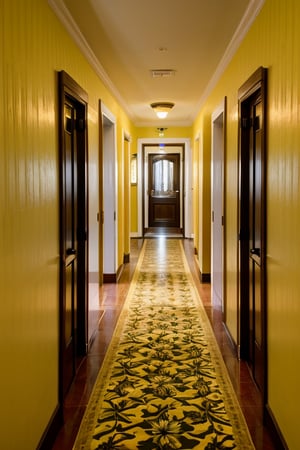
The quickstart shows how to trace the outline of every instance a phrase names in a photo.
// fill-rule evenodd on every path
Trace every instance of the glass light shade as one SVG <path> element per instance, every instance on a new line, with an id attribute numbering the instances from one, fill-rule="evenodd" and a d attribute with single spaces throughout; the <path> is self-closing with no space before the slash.
<path id="1" fill-rule="evenodd" d="M 168 113 L 168 111 L 162 111 L 159 110 L 155 111 L 158 118 L 163 119 L 167 117 Z"/>
<path id="2" fill-rule="evenodd" d="M 173 107 L 174 105 L 173 103 L 163 102 L 162 103 L 158 102 L 157 103 L 153 103 L 150 105 L 151 107 L 155 112 L 158 118 L 162 119 L 166 118 L 169 112 Z"/>

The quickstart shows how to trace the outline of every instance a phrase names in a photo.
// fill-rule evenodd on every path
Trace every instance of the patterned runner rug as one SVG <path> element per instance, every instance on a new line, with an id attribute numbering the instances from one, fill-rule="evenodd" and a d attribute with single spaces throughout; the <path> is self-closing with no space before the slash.
<path id="1" fill-rule="evenodd" d="M 231 384 L 208 319 L 195 287 L 184 253 L 181 241 L 177 239 L 150 239 L 145 241 L 129 291 L 128 295 L 105 360 L 100 371 L 74 446 L 74 450 L 85 449 L 153 450 L 190 449 L 254 449 L 246 424 Z"/>

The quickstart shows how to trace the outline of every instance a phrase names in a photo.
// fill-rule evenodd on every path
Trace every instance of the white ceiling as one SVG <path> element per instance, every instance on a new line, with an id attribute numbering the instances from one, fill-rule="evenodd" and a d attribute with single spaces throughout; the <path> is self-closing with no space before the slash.
<path id="1" fill-rule="evenodd" d="M 137 126 L 190 126 L 194 119 L 203 101 L 223 71 L 265 0 L 81 0 L 47 0 L 100 75 Z M 164 121 L 157 119 L 149 104 L 158 101 L 174 102 L 175 106 Z M 170 69 L 174 71 L 174 76 L 152 78 L 151 73 L 153 69 Z"/>

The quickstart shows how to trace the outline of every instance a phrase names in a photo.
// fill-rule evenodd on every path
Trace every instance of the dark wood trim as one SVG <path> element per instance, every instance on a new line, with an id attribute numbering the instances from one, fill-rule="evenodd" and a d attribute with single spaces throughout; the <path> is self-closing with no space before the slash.
<path id="1" fill-rule="evenodd" d="M 200 281 L 203 283 L 210 283 L 211 278 L 211 274 L 209 273 L 202 273 L 200 270 Z"/>
<path id="2" fill-rule="evenodd" d="M 117 283 L 117 274 L 115 273 L 107 274 L 103 273 L 103 283 Z"/>
<path id="3" fill-rule="evenodd" d="M 64 421 L 63 416 L 63 409 L 61 405 L 58 405 L 55 410 L 52 416 L 46 429 L 43 434 L 39 443 L 37 447 L 37 450 L 51 450 L 58 434 L 60 429 L 63 425 Z"/>
<path id="4" fill-rule="evenodd" d="M 85 300 L 78 303 L 77 312 L 77 345 L 76 350 L 79 356 L 83 356 L 86 354 L 88 341 L 88 159 L 87 110 L 88 94 L 64 71 L 57 72 L 58 82 L 58 117 L 59 139 L 59 184 L 60 206 L 59 232 L 60 240 L 60 289 L 59 293 L 60 299 L 60 305 L 59 318 L 60 322 L 59 351 L 59 401 L 62 405 L 64 396 L 63 389 L 63 366 L 62 351 L 64 338 L 63 317 L 63 299 L 66 282 L 63 267 L 65 262 L 64 257 L 65 225 L 66 219 L 64 210 L 65 196 L 64 188 L 65 182 L 63 167 L 64 127 L 64 107 L 66 98 L 79 105 L 82 113 L 79 130 L 77 138 L 78 147 L 84 148 L 84 152 L 78 152 L 77 159 L 78 167 L 78 180 L 80 179 L 80 187 L 78 190 L 78 205 L 80 205 L 80 212 L 77 217 L 78 222 L 77 226 L 78 230 L 77 241 L 78 247 L 77 252 L 78 256 L 77 259 L 78 263 L 77 270 L 80 275 L 77 296 Z"/>
<path id="5" fill-rule="evenodd" d="M 126 254 L 124 254 L 123 259 L 123 263 L 125 264 L 130 262 L 130 253 Z"/>
<path id="6" fill-rule="evenodd" d="M 63 71 L 58 72 L 60 81 L 60 85 L 62 90 L 62 93 L 67 93 L 74 98 L 78 100 L 78 101 L 87 105 L 88 101 L 88 95 L 86 91 L 69 75 L 65 71 L 61 70 Z"/>
<path id="7" fill-rule="evenodd" d="M 144 169 L 145 161 L 145 147 L 157 147 L 158 151 L 156 152 L 159 153 L 160 146 L 163 145 L 163 147 L 178 147 L 183 150 L 182 155 L 182 161 L 180 161 L 180 166 L 182 163 L 182 185 L 184 191 L 185 181 L 185 160 L 186 146 L 184 142 L 168 143 L 160 144 L 156 142 L 154 143 L 148 142 L 150 143 L 142 143 L 142 172 L 144 175 L 145 167 Z M 145 226 L 145 179 L 143 175 L 142 180 L 142 236 L 143 238 L 147 231 L 147 229 Z M 185 215 L 185 197 L 186 196 L 182 195 L 182 219 L 183 217 L 182 224 L 182 232 L 184 237 Z M 149 216 L 148 221 L 149 223 Z"/>
<path id="8" fill-rule="evenodd" d="M 267 68 L 259 67 L 240 88 L 238 92 L 239 125 L 238 132 L 238 225 L 238 290 L 240 309 L 238 318 L 240 338 L 240 355 L 242 359 L 248 359 L 249 352 L 248 329 L 246 324 L 249 323 L 249 307 L 248 300 L 249 278 L 249 233 L 248 229 L 249 219 L 249 214 L 248 209 L 243 206 L 249 197 L 249 176 L 248 172 L 249 156 L 245 150 L 248 145 L 248 138 L 247 131 L 243 131 L 242 123 L 242 119 L 247 103 L 256 93 L 260 92 L 262 103 L 262 122 L 261 126 L 262 132 L 262 187 L 261 210 L 261 293 L 263 307 L 262 311 L 263 331 L 262 342 L 264 357 L 263 356 L 264 363 L 263 400 L 264 406 L 267 402 L 267 345 L 266 341 L 267 333 L 266 302 L 266 155 L 266 127 L 267 109 L 266 105 L 267 99 Z"/>
<path id="9" fill-rule="evenodd" d="M 201 272 L 199 264 L 199 261 L 197 257 L 197 253 L 194 253 L 194 258 L 195 264 L 197 268 L 197 271 L 199 279 L 201 283 L 210 283 L 211 279 L 211 274 L 209 273 L 205 273 Z M 196 250 L 194 247 L 194 251 Z"/>
<path id="10" fill-rule="evenodd" d="M 118 269 L 116 273 L 103 274 L 103 283 L 117 283 L 119 280 L 122 274 L 124 267 L 124 266 L 125 265 L 121 264 Z"/>

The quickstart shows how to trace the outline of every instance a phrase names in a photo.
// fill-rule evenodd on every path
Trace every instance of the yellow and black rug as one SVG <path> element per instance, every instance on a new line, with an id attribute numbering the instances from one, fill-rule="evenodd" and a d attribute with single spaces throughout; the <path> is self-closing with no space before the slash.
<path id="1" fill-rule="evenodd" d="M 254 449 L 251 439 L 207 317 L 193 282 L 184 253 L 181 241 L 177 239 L 150 239 L 145 241 L 121 316 L 105 360 L 99 374 L 73 449 L 165 450 L 178 449 Z"/>

